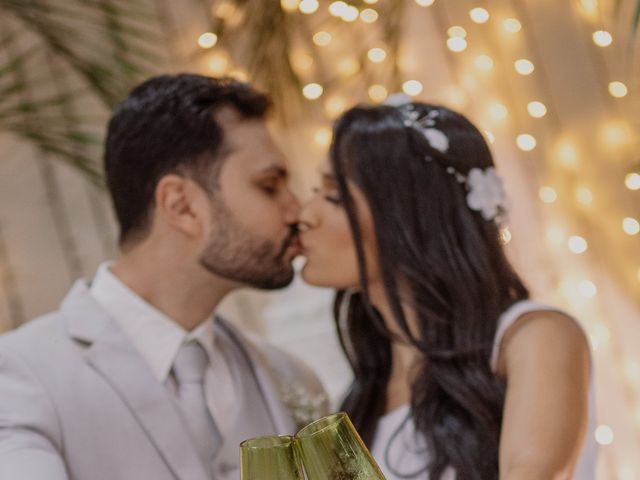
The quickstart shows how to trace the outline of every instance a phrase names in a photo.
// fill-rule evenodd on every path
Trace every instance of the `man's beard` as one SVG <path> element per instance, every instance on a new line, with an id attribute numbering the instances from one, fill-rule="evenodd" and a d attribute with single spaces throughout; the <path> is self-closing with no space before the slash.
<path id="1" fill-rule="evenodd" d="M 211 273 L 242 284 L 265 290 L 282 288 L 290 284 L 294 276 L 294 271 L 290 262 L 284 261 L 284 255 L 297 233 L 294 228 L 281 245 L 277 245 L 275 241 L 260 239 L 251 233 L 235 219 L 232 213 L 220 202 L 216 207 L 216 221 L 217 227 L 213 232 L 199 260 L 200 264 Z"/>

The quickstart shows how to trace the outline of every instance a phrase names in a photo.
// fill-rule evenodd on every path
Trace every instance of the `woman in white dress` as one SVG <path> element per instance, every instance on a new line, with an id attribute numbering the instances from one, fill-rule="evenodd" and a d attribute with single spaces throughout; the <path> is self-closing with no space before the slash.
<path id="1" fill-rule="evenodd" d="M 398 102 L 394 105 L 354 107 L 337 120 L 328 164 L 317 192 L 301 212 L 301 239 L 307 260 L 302 276 L 311 284 L 336 288 L 338 292 L 335 309 L 342 345 L 354 371 L 354 380 L 343 404 L 388 479 L 535 480 L 594 478 L 596 452 L 593 433 L 595 419 L 588 343 L 579 325 L 565 313 L 530 301 L 527 290 L 504 256 L 499 228 L 504 214 L 504 193 L 488 147 L 480 132 L 464 117 L 448 109 L 427 104 Z"/>

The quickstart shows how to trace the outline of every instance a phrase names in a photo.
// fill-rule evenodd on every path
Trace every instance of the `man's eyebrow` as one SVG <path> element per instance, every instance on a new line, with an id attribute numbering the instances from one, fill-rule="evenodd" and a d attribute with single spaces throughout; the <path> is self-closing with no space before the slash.
<path id="1" fill-rule="evenodd" d="M 268 167 L 258 172 L 259 175 L 274 174 L 279 177 L 285 179 L 289 178 L 288 177 L 288 171 L 284 168 L 280 166 L 275 165 Z"/>

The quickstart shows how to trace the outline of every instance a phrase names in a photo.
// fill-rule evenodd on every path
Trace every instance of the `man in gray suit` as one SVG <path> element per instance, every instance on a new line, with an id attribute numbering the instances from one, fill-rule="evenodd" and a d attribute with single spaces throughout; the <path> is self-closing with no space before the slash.
<path id="1" fill-rule="evenodd" d="M 247 285 L 270 290 L 286 286 L 293 278 L 292 260 L 299 252 L 296 231 L 299 205 L 287 186 L 287 171 L 283 157 L 265 127 L 268 99 L 244 83 L 195 75 L 159 76 L 139 85 L 115 111 L 108 127 L 105 155 L 106 177 L 120 229 L 120 253 L 116 261 L 102 264 L 91 284 L 78 280 L 58 310 L 0 337 L 0 480 L 171 480 L 238 479 L 238 443 L 245 438 L 270 434 L 292 434 L 300 423 L 323 413 L 325 398 L 317 380 L 304 366 L 278 351 L 251 339 L 212 314 L 223 297 L 233 290 Z"/>

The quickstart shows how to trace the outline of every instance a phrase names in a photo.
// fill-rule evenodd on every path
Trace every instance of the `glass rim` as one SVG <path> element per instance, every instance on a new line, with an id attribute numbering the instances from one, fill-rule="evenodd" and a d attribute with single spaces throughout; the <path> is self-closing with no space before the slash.
<path id="1" fill-rule="evenodd" d="M 247 449 L 258 450 L 272 448 L 279 448 L 293 446 L 295 439 L 292 435 L 268 435 L 266 436 L 254 437 L 243 441 L 239 444 L 241 449 Z"/>
<path id="2" fill-rule="evenodd" d="M 344 421 L 345 418 L 348 419 L 348 415 L 344 411 L 340 411 L 326 416 L 316 420 L 309 424 L 304 427 L 296 433 L 295 437 L 296 439 L 307 438 L 323 432 L 340 421 Z M 327 424 L 320 428 L 316 430 L 313 429 L 319 424 L 324 422 L 327 422 Z"/>

